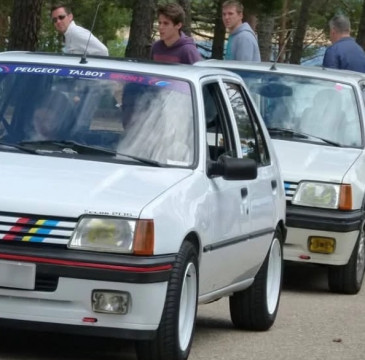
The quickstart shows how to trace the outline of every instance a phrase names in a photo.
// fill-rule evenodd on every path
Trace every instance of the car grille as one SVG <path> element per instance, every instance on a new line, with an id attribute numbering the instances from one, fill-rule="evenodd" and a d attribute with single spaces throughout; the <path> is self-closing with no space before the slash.
<path id="1" fill-rule="evenodd" d="M 76 225 L 77 221 L 76 219 L 63 218 L 39 216 L 40 215 L 22 215 L 22 216 L 6 213 L 0 213 L 0 241 L 17 241 L 33 243 L 42 243 L 66 245 L 68 242 Z"/>
<path id="2" fill-rule="evenodd" d="M 291 182 L 285 181 L 284 184 L 286 199 L 286 200 L 291 202 L 294 194 L 298 186 L 298 183 Z"/>

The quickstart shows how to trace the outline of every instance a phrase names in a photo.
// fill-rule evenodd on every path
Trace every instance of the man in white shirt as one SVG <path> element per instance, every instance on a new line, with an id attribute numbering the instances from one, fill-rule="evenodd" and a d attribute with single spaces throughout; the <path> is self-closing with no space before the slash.
<path id="1" fill-rule="evenodd" d="M 60 33 L 64 35 L 65 43 L 64 52 L 71 54 L 84 54 L 87 47 L 86 55 L 100 55 L 107 56 L 109 55 L 107 47 L 101 42 L 88 30 L 75 24 L 73 20 L 73 15 L 69 7 L 61 3 L 52 6 L 51 11 L 51 17 L 56 30 Z"/>

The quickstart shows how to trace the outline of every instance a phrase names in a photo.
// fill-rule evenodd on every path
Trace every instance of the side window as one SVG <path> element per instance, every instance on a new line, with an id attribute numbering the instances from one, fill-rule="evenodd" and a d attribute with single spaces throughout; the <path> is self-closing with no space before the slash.
<path id="1" fill-rule="evenodd" d="M 220 155 L 226 155 L 236 157 L 237 154 L 233 139 L 232 130 L 229 124 L 226 120 L 226 110 L 223 106 L 224 102 L 220 88 L 218 83 L 210 83 L 203 86 L 203 94 L 205 115 L 207 136 L 207 143 L 209 150 L 210 159 L 216 161 Z"/>
<path id="2" fill-rule="evenodd" d="M 257 161 L 260 165 L 266 165 L 270 163 L 269 155 L 266 143 L 260 125 L 257 120 L 252 111 L 246 103 L 240 87 L 238 84 L 230 83 L 225 83 L 226 88 L 234 114 L 238 129 L 241 143 L 242 154 Z"/>

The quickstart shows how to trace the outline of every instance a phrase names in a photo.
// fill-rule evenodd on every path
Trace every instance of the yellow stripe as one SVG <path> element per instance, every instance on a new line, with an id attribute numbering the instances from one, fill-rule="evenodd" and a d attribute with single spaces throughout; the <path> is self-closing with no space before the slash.
<path id="1" fill-rule="evenodd" d="M 22 239 L 22 241 L 30 241 L 31 237 L 32 236 L 24 236 Z"/>
<path id="2" fill-rule="evenodd" d="M 34 224 L 38 225 L 42 225 L 47 221 L 45 220 L 39 220 Z"/>

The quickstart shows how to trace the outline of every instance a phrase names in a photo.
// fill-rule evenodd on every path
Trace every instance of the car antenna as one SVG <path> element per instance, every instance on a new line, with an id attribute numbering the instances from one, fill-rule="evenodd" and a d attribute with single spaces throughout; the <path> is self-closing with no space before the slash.
<path id="1" fill-rule="evenodd" d="M 87 51 L 91 37 L 92 33 L 94 29 L 96 19 L 99 8 L 101 4 L 101 2 L 99 2 L 96 9 L 92 25 L 89 36 L 85 49 L 85 50 L 81 58 L 80 63 L 81 64 L 86 64 L 87 62 L 86 56 L 87 52 Z"/>
<path id="2" fill-rule="evenodd" d="M 279 53 L 271 67 L 270 70 L 277 70 L 276 65 L 278 61 L 278 60 L 282 54 L 283 52 L 286 48 L 286 46 L 291 35 L 291 31 L 289 31 L 284 43 Z"/>

